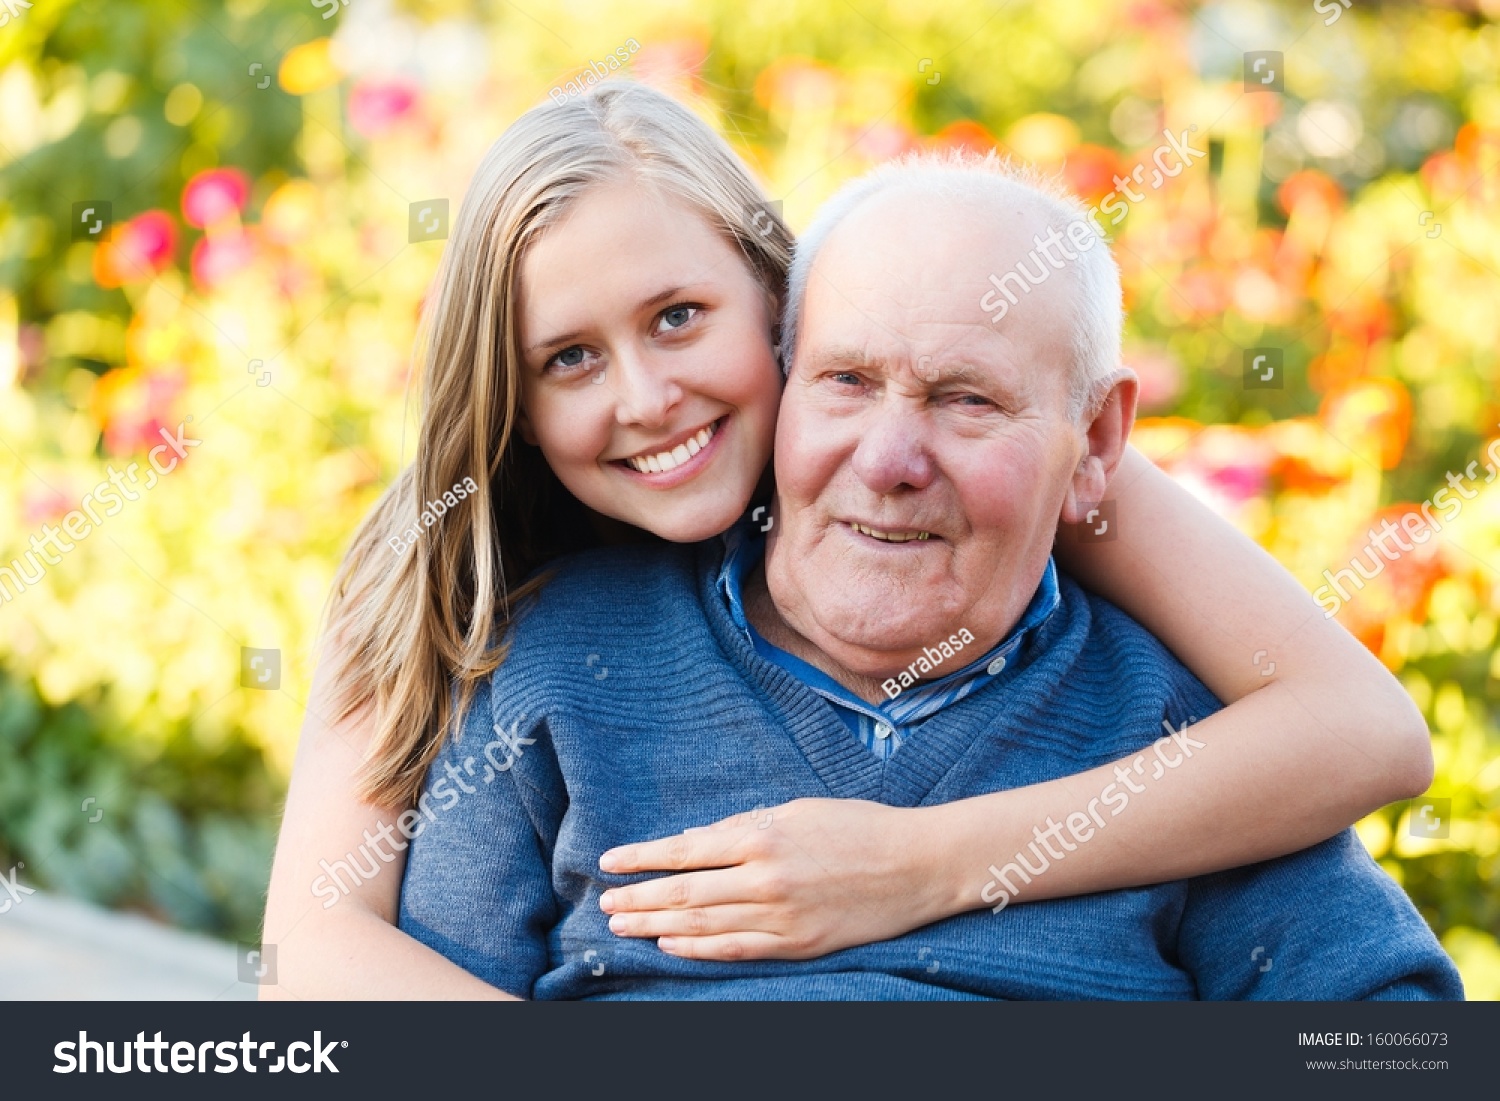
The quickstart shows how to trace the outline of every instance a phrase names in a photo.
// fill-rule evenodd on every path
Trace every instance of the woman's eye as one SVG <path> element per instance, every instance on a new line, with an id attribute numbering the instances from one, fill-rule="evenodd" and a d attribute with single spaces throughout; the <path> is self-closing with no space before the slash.
<path id="1" fill-rule="evenodd" d="M 562 350 L 549 359 L 544 366 L 544 370 L 556 367 L 567 369 L 583 366 L 587 354 L 581 346 L 572 346 Z"/>
<path id="2" fill-rule="evenodd" d="M 687 324 L 698 313 L 698 307 L 687 305 L 678 305 L 663 311 L 660 317 L 660 329 L 667 331 L 676 330 Z"/>

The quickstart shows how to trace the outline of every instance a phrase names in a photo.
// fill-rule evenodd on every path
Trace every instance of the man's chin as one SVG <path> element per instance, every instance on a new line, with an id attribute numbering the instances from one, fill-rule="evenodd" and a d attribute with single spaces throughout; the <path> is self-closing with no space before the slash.
<path id="1" fill-rule="evenodd" d="M 895 624 L 864 619 L 857 623 L 833 624 L 808 639 L 842 667 L 857 676 L 873 679 L 884 679 L 903 670 L 922 653 L 923 647 L 949 635 L 936 627 Z"/>

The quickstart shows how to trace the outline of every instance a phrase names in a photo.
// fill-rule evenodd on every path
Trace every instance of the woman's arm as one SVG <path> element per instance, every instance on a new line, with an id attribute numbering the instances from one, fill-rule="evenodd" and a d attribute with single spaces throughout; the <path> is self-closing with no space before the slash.
<path id="1" fill-rule="evenodd" d="M 331 712 L 325 678 L 332 663 L 324 661 L 317 672 L 294 767 L 272 871 L 262 941 L 277 946 L 278 983 L 260 987 L 261 999 L 511 999 L 395 927 L 407 841 L 394 827 L 401 811 L 374 807 L 358 799 L 356 780 L 369 732 L 360 711 L 331 726 L 318 717 Z M 334 883 L 323 865 L 350 864 L 351 853 L 365 868 L 378 867 L 372 878 L 334 867 L 344 890 Z"/>
<path id="2" fill-rule="evenodd" d="M 1027 889 L 1025 897 L 1046 898 L 1180 878 L 1279 856 L 1320 842 L 1386 803 L 1420 794 L 1431 782 L 1433 770 L 1429 733 L 1420 712 L 1397 680 L 1352 636 L 1311 601 L 1304 589 L 1270 556 L 1131 448 L 1111 481 L 1120 533 L 1112 542 L 1084 542 L 1064 536 L 1056 549 L 1061 565 L 1086 586 L 1120 606 L 1163 642 L 1227 707 L 1192 727 L 1195 738 L 1213 747 L 1192 757 L 1191 783 L 1148 784 L 1126 829 L 1099 846 L 1104 830 Z M 1036 823 L 1076 809 L 1114 774 L 1112 766 L 1012 793 L 1016 812 Z M 992 796 L 957 804 L 948 826 L 959 824 L 972 843 L 982 837 L 981 803 Z"/>
<path id="3" fill-rule="evenodd" d="M 1387 802 L 1420 794 L 1431 781 L 1432 761 L 1426 723 L 1397 681 L 1344 628 L 1324 616 L 1296 581 L 1262 550 L 1130 448 L 1111 481 L 1119 533 L 1114 541 L 1081 543 L 1065 528 L 1057 550 L 1065 569 L 1139 620 L 1229 706 L 1191 727 L 1191 738 L 1212 748 L 1196 750 L 1189 766 L 1131 796 L 1129 811 L 1022 889 L 1019 901 L 1059 897 L 1182 878 L 1282 855 L 1320 842 Z M 804 958 L 900 934 L 937 919 L 997 902 L 989 866 L 1005 864 L 1051 822 L 1061 822 L 1117 779 L 1113 764 L 1058 780 L 939 806 L 906 810 L 838 800 L 801 800 L 750 820 L 739 816 L 700 832 L 616 850 L 605 857 L 609 871 L 691 871 L 608 892 L 603 902 L 621 936 L 668 936 L 662 949 L 686 956 Z"/>

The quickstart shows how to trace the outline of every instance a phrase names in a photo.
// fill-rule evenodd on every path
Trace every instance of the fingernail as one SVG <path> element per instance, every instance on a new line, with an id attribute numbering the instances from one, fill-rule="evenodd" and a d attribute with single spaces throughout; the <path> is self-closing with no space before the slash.
<path id="1" fill-rule="evenodd" d="M 676 938 L 667 936 L 659 937 L 657 943 L 662 952 L 673 953 L 676 948 Z"/>
<path id="2" fill-rule="evenodd" d="M 599 860 L 599 866 L 602 871 L 610 872 L 618 870 L 621 862 L 616 850 L 609 850 L 602 854 Z"/>
<path id="3" fill-rule="evenodd" d="M 610 930 L 615 933 L 623 933 L 626 929 L 628 923 L 624 915 L 615 915 L 610 918 L 608 923 Z"/>
<path id="4" fill-rule="evenodd" d="M 612 891 L 605 891 L 601 896 L 599 902 L 601 909 L 606 912 L 611 912 L 615 902 L 615 898 Z"/>

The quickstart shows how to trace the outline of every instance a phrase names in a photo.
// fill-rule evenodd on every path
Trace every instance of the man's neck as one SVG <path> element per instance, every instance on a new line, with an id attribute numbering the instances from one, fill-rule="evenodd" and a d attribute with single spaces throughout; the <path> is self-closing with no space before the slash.
<path id="1" fill-rule="evenodd" d="M 889 697 L 882 687 L 880 680 L 855 673 L 842 666 L 789 625 L 776 607 L 769 593 L 762 559 L 745 580 L 743 599 L 745 614 L 754 629 L 768 642 L 827 674 L 841 685 L 869 703 L 885 703 Z"/>

